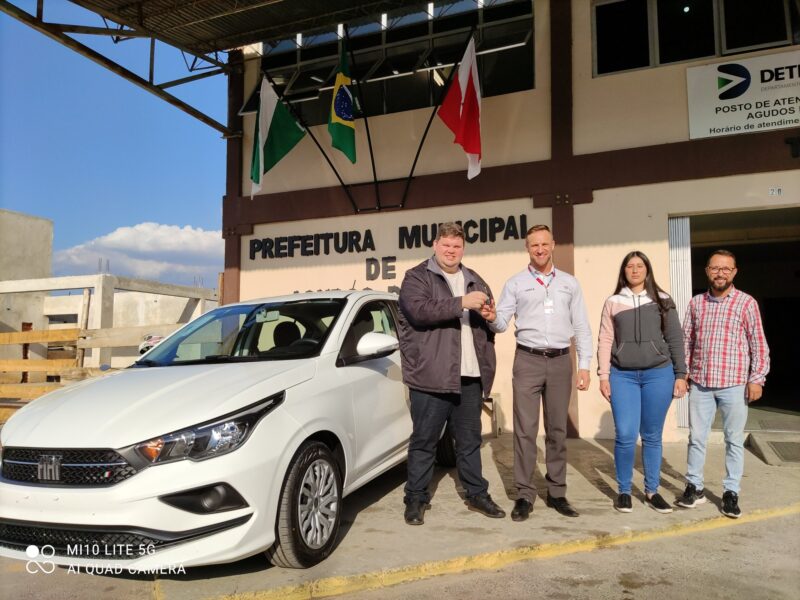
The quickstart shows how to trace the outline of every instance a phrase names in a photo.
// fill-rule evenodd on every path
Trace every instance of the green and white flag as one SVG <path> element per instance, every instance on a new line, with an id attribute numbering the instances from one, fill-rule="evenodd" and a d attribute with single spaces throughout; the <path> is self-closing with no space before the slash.
<path id="1" fill-rule="evenodd" d="M 281 101 L 268 81 L 265 76 L 262 80 L 260 91 L 260 101 L 256 120 L 250 177 L 253 183 L 251 190 L 251 197 L 260 191 L 263 175 L 275 166 L 305 136 L 306 132 L 294 118 L 285 104 Z"/>

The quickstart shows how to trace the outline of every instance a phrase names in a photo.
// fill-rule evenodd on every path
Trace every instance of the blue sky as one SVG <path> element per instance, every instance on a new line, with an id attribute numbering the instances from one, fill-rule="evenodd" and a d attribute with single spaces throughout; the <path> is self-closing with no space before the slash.
<path id="1" fill-rule="evenodd" d="M 225 184 L 225 143 L 219 132 L 93 62 L 6 15 L 0 13 L 0 207 L 53 220 L 53 275 L 96 273 L 99 257 L 110 261 L 110 272 L 191 285 L 201 279 L 207 287 L 216 287 L 216 274 L 223 269 L 223 245 L 220 237 L 222 200 Z M 177 96 L 223 123 L 226 119 L 227 79 L 220 75 L 170 89 Z M 108 37 L 73 36 L 143 77 L 147 77 L 149 41 L 131 40 L 114 45 Z M 63 0 L 45 2 L 45 20 L 103 26 L 101 19 Z M 179 52 L 159 43 L 156 50 L 156 82 L 161 82 L 189 75 Z M 36 10 L 34 0 L 11 0 L 30 13 Z"/>

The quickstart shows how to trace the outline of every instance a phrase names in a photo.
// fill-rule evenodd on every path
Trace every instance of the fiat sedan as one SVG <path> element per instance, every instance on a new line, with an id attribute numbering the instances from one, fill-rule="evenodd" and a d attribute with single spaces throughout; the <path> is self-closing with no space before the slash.
<path id="1" fill-rule="evenodd" d="M 397 337 L 397 296 L 369 291 L 340 291 L 291 295 L 222 306 L 190 322 L 147 352 L 132 367 L 48 393 L 20 410 L 0 430 L 0 555 L 27 560 L 39 552 L 57 565 L 121 565 L 131 570 L 231 562 L 263 551 L 275 565 L 302 568 L 321 562 L 335 547 L 344 497 L 405 459 L 411 427 L 406 389 L 402 382 Z"/>

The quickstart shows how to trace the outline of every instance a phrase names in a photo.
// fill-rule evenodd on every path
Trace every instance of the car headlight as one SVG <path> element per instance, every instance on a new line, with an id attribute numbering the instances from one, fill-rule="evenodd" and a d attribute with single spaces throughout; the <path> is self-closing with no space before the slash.
<path id="1" fill-rule="evenodd" d="M 187 459 L 199 461 L 229 453 L 242 445 L 260 419 L 283 402 L 286 392 L 281 392 L 233 413 L 181 430 L 160 436 L 134 445 L 133 449 L 139 460 L 143 460 L 145 464 L 159 464 Z"/>

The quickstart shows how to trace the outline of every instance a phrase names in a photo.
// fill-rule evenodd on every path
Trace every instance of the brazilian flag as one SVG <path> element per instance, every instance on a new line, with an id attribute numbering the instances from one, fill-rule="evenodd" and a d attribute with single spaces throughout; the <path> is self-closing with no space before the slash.
<path id="1" fill-rule="evenodd" d="M 356 163 L 354 112 L 354 97 L 351 90 L 352 84 L 344 43 L 342 45 L 340 59 L 333 90 L 333 95 L 328 124 L 328 130 L 331 136 L 332 146 L 342 152 L 352 163 Z"/>

